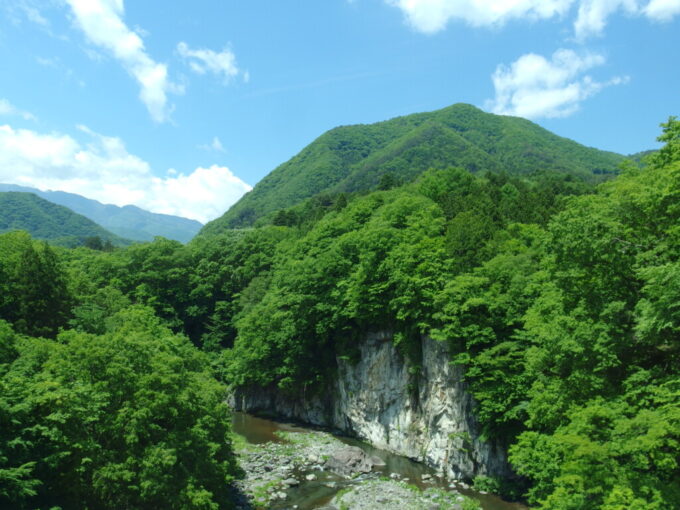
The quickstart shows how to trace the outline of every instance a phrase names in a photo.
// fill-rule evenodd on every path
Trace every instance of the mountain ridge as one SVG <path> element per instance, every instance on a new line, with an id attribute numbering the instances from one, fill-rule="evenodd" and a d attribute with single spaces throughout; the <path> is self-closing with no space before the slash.
<path id="1" fill-rule="evenodd" d="M 258 219 L 322 193 L 369 191 L 376 188 L 382 176 L 388 174 L 399 182 L 411 181 L 429 168 L 462 167 L 474 173 L 486 171 L 497 172 L 502 171 L 520 175 L 546 171 L 566 173 L 585 180 L 599 180 L 604 175 L 615 173 L 619 164 L 626 156 L 585 146 L 557 135 L 526 119 L 486 113 L 471 105 L 459 103 L 436 111 L 411 114 L 371 124 L 340 126 L 323 133 L 292 158 L 278 166 L 219 218 L 210 222 L 201 230 L 201 234 L 215 233 L 226 229 L 253 226 Z"/>
<path id="2" fill-rule="evenodd" d="M 83 215 L 77 213 L 66 207 L 46 200 L 32 193 L 20 192 L 0 192 L 0 233 L 9 232 L 15 230 L 24 230 L 36 238 L 67 246 L 77 246 L 85 243 L 88 238 L 99 238 L 99 243 L 103 241 L 118 246 L 128 245 L 132 242 L 110 232 Z"/>
<path id="3" fill-rule="evenodd" d="M 44 191 L 34 188 L 13 184 L 0 184 L 0 192 L 25 192 L 32 193 L 42 198 L 58 205 L 64 206 L 88 218 L 113 233 L 124 238 L 139 241 L 152 241 L 154 237 L 159 236 L 185 243 L 192 239 L 203 225 L 198 221 L 171 215 L 150 212 L 133 205 L 118 206 L 111 204 L 106 204 L 77 194 L 60 191 Z"/>

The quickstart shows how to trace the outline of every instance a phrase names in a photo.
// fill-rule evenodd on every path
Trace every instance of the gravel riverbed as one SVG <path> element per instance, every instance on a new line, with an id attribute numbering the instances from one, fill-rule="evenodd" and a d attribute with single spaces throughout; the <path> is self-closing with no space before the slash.
<path id="1" fill-rule="evenodd" d="M 477 502 L 460 494 L 456 490 L 445 491 L 433 488 L 419 489 L 395 473 L 388 474 L 380 469 L 384 465 L 380 458 L 368 456 L 361 449 L 347 445 L 327 432 L 309 430 L 302 432 L 277 431 L 278 442 L 255 444 L 239 441 L 235 445 L 245 477 L 237 482 L 236 486 L 243 496 L 239 509 L 303 510 L 314 508 L 329 510 L 367 510 L 394 509 L 396 505 L 406 509 L 423 510 L 475 510 L 480 508 Z M 430 481 L 424 476 L 421 485 Z"/>

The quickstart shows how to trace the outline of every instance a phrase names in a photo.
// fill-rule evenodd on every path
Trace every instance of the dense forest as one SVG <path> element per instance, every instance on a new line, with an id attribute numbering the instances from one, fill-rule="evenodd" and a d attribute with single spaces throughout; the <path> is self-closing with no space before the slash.
<path id="1" fill-rule="evenodd" d="M 419 344 L 425 334 L 449 345 L 453 363 L 464 365 L 467 383 L 478 404 L 475 411 L 486 435 L 505 444 L 516 480 L 485 480 L 486 486 L 545 510 L 661 510 L 680 506 L 680 121 L 671 117 L 662 127 L 663 149 L 636 162 L 621 162 L 620 175 L 599 183 L 588 174 L 568 168 L 537 168 L 531 157 L 524 172 L 520 154 L 514 153 L 512 166 L 497 156 L 489 169 L 482 158 L 476 171 L 451 161 L 402 175 L 382 168 L 365 189 L 328 186 L 260 216 L 255 228 L 229 229 L 228 218 L 187 245 L 163 239 L 106 252 L 82 247 L 70 249 L 48 245 L 18 231 L 0 235 L 0 468 L 0 506 L 15 508 L 228 508 L 229 482 L 239 475 L 231 446 L 225 395 L 229 386 L 256 385 L 295 392 L 302 387 L 325 391 L 337 356 L 355 358 L 357 341 L 371 331 L 390 331 L 398 348 L 414 365 L 413 383 L 417 385 Z"/>

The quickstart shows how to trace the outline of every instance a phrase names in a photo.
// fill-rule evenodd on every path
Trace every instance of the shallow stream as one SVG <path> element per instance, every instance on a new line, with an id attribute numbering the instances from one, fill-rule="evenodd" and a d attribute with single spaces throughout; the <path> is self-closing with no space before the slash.
<path id="1" fill-rule="evenodd" d="M 374 472 L 366 476 L 388 476 L 394 472 L 404 479 L 408 479 L 408 483 L 415 485 L 422 489 L 429 487 L 435 487 L 446 490 L 450 489 L 448 480 L 437 478 L 435 470 L 405 457 L 375 448 L 358 440 L 337 435 L 336 438 L 349 445 L 361 447 L 366 453 L 380 457 L 385 463 L 384 467 L 376 468 Z M 317 476 L 316 480 L 303 482 L 299 486 L 289 489 L 287 500 L 279 505 L 271 506 L 272 510 L 276 509 L 291 508 L 297 505 L 298 510 L 313 510 L 327 505 L 337 492 L 362 479 L 347 479 L 328 472 L 312 471 Z M 233 412 L 233 431 L 244 437 L 248 443 L 259 444 L 283 441 L 274 433 L 278 431 L 299 432 L 303 433 L 311 430 L 299 426 L 276 422 L 271 420 L 255 417 L 245 413 Z M 484 510 L 528 510 L 523 504 L 505 502 L 496 496 L 456 487 L 456 491 L 479 501 Z M 430 475 L 433 483 L 423 483 L 422 479 L 423 475 Z M 300 473 L 302 481 L 307 473 Z"/>

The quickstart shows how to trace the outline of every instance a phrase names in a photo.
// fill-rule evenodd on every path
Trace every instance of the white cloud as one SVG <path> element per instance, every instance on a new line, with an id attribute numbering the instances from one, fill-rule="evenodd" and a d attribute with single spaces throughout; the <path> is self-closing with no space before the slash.
<path id="1" fill-rule="evenodd" d="M 564 15 L 570 8 L 574 0 L 514 0 L 510 1 L 498 0 L 384 0 L 389 4 L 399 8 L 403 11 L 408 22 L 417 30 L 427 33 L 432 33 L 442 30 L 450 21 L 457 20 L 463 21 L 473 26 L 479 26 L 500 25 L 511 19 L 521 18 L 538 19 L 545 19 Z"/>
<path id="2" fill-rule="evenodd" d="M 404 14 L 408 23 L 417 30 L 426 33 L 434 33 L 444 29 L 449 22 L 459 20 L 476 27 L 501 25 L 513 19 L 544 20 L 566 16 L 575 5 L 577 9 L 574 30 L 577 38 L 582 40 L 590 36 L 601 34 L 605 27 L 610 16 L 617 12 L 622 11 L 631 16 L 645 16 L 654 21 L 669 21 L 675 16 L 680 14 L 680 0 L 650 0 L 646 2 L 639 0 L 383 0 L 388 4 L 400 9 Z"/>
<path id="3" fill-rule="evenodd" d="M 218 216 L 252 188 L 233 174 L 228 168 L 215 165 L 205 168 L 200 167 L 188 174 L 169 171 L 166 177 L 154 176 L 148 163 L 137 156 L 129 153 L 120 138 L 100 135 L 83 126 L 77 127 L 88 138 L 85 144 L 68 135 L 59 133 L 46 134 L 26 129 L 16 129 L 8 125 L 0 125 L 0 182 L 14 183 L 44 189 L 61 190 L 76 193 L 107 203 L 122 205 L 133 204 L 154 212 L 184 216 L 205 222 Z"/>
<path id="4" fill-rule="evenodd" d="M 605 64 L 605 58 L 601 55 L 591 53 L 580 56 L 572 50 L 560 49 L 553 54 L 551 61 L 540 55 L 531 53 L 522 56 L 509 66 L 499 65 L 492 76 L 495 92 L 495 98 L 487 102 L 486 108 L 498 114 L 514 115 L 534 119 L 542 117 L 565 117 L 577 111 L 581 102 L 595 94 L 607 86 L 625 83 L 628 78 L 616 77 L 606 82 L 597 82 L 584 73 L 590 69 Z"/>
<path id="5" fill-rule="evenodd" d="M 603 32 L 608 18 L 617 11 L 622 10 L 632 15 L 637 13 L 639 9 L 637 0 L 582 0 L 579 6 L 577 19 L 574 24 L 574 28 L 575 34 L 578 39 L 583 39 L 593 35 L 599 35 Z"/>
<path id="6" fill-rule="evenodd" d="M 199 149 L 209 151 L 222 152 L 222 153 L 226 152 L 222 143 L 220 139 L 216 135 L 209 144 L 203 144 L 198 146 Z"/>
<path id="7" fill-rule="evenodd" d="M 187 175 L 180 173 L 173 177 L 159 178 L 154 178 L 147 207 L 151 210 L 157 212 L 182 216 L 198 220 L 204 223 L 221 215 L 246 192 L 250 191 L 251 187 L 239 179 L 226 167 L 213 165 L 207 168 L 201 167 L 195 169 L 191 174 Z"/>
<path id="8" fill-rule="evenodd" d="M 5 116 L 19 116 L 26 120 L 36 120 L 35 116 L 29 112 L 23 111 L 17 108 L 6 99 L 0 98 L 0 115 Z"/>
<path id="9" fill-rule="evenodd" d="M 181 93 L 182 89 L 169 80 L 167 68 L 165 64 L 155 62 L 146 52 L 143 41 L 137 33 L 126 26 L 122 19 L 124 12 L 123 0 L 66 0 L 71 7 L 77 25 L 92 44 L 104 49 L 114 56 L 140 85 L 140 98 L 156 123 L 168 120 L 172 108 L 168 103 L 168 93 Z"/>
<path id="10" fill-rule="evenodd" d="M 680 0 L 651 0 L 644 10 L 646 16 L 657 21 L 668 22 L 676 15 L 680 15 Z"/>
<path id="11" fill-rule="evenodd" d="M 191 49 L 184 41 L 177 44 L 177 51 L 183 58 L 187 60 L 191 69 L 198 74 L 202 75 L 210 72 L 219 76 L 222 76 L 225 83 L 231 79 L 239 75 L 241 72 L 237 65 L 235 55 L 230 49 L 226 48 L 219 52 L 208 49 Z M 244 79 L 246 82 L 250 75 L 244 74 Z"/>

